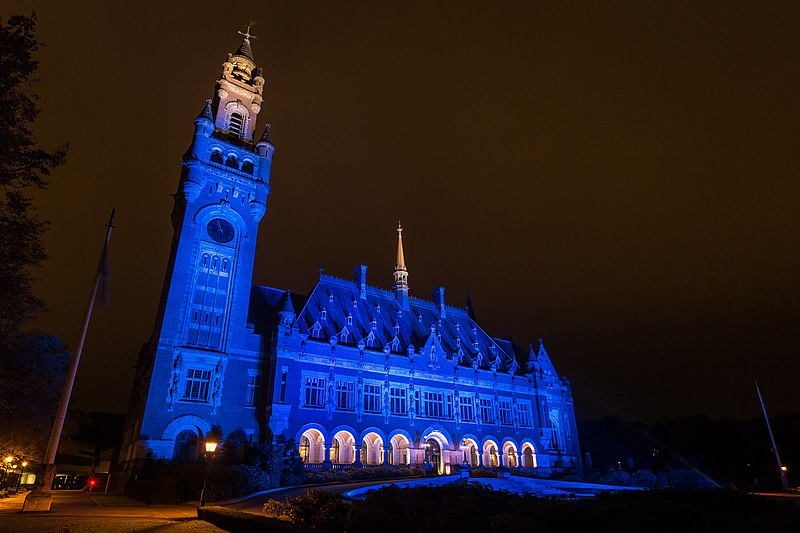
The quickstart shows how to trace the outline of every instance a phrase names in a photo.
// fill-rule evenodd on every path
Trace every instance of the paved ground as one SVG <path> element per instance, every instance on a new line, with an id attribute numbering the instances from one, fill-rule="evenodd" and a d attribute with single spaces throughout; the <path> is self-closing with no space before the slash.
<path id="1" fill-rule="evenodd" d="M 24 500 L 24 494 L 0 500 L 0 533 L 52 532 L 57 533 L 107 533 L 147 531 L 170 532 L 217 532 L 224 531 L 203 521 L 197 520 L 196 509 L 197 501 L 193 504 L 166 506 L 149 506 L 123 496 L 95 494 L 86 493 L 82 491 L 55 491 L 51 511 L 44 513 L 19 513 Z"/>

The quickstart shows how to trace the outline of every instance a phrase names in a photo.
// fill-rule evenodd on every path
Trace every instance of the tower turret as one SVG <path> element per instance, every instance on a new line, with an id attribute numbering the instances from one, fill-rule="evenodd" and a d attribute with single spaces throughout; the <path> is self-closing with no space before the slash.
<path id="1" fill-rule="evenodd" d="M 396 265 L 393 276 L 395 293 L 397 299 L 403 309 L 408 309 L 408 298 L 409 292 L 408 281 L 408 272 L 405 264 L 402 237 L 402 225 L 398 221 L 398 239 Z"/>
<path id="2" fill-rule="evenodd" d="M 229 54 L 227 59 L 223 63 L 223 71 L 220 79 L 217 83 L 215 96 L 212 105 L 216 129 L 227 132 L 231 135 L 253 142 L 257 115 L 261 109 L 264 80 L 261 69 L 256 66 L 249 40 L 256 38 L 249 33 L 250 26 L 244 33 L 238 32 L 245 37 L 242 43 L 235 53 Z"/>

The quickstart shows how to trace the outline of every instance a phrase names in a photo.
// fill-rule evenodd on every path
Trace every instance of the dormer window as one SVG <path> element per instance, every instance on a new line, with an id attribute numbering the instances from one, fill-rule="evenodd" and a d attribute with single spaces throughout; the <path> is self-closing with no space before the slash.
<path id="1" fill-rule="evenodd" d="M 244 128 L 244 118 L 240 112 L 236 111 L 231 113 L 229 121 L 229 131 L 230 131 L 240 136 L 243 136 Z"/>
<path id="2" fill-rule="evenodd" d="M 398 323 L 394 325 L 394 330 L 395 334 L 398 334 L 400 329 L 399 323 Z"/>
<path id="3" fill-rule="evenodd" d="M 476 352 L 479 348 L 479 344 L 478 342 L 474 342 L 473 345 L 474 350 L 476 350 Z"/>
<path id="4" fill-rule="evenodd" d="M 373 318 L 370 323 L 372 331 L 377 329 L 377 321 Z"/>
<path id="5" fill-rule="evenodd" d="M 356 308 L 358 307 L 358 301 L 357 299 L 353 299 L 352 304 L 353 302 L 353 307 Z"/>
<path id="6" fill-rule="evenodd" d="M 324 308 L 320 313 L 320 319 L 322 320 L 326 320 L 327 318 L 327 312 Z"/>
<path id="7" fill-rule="evenodd" d="M 321 327 L 319 323 L 315 323 L 312 330 L 312 337 L 319 338 L 320 338 L 321 334 Z"/>
<path id="8" fill-rule="evenodd" d="M 376 313 L 379 314 L 381 313 L 381 308 L 380 304 L 377 304 L 375 310 L 376 308 Z"/>
<path id="9" fill-rule="evenodd" d="M 352 315 L 348 314 L 346 318 L 347 325 L 352 325 L 353 320 Z"/>
<path id="10" fill-rule="evenodd" d="M 334 297 L 333 294 L 330 294 L 328 300 L 329 298 L 329 302 L 333 302 L 334 301 Z"/>

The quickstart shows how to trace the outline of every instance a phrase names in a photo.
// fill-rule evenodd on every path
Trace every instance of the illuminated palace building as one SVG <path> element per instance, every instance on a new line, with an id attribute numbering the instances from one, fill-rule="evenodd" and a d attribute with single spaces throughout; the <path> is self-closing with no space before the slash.
<path id="1" fill-rule="evenodd" d="M 174 458 L 202 441 L 214 425 L 226 434 L 240 428 L 253 442 L 282 439 L 295 441 L 308 468 L 379 465 L 426 465 L 442 474 L 459 465 L 534 469 L 542 473 L 579 467 L 580 455 L 569 381 L 559 377 L 542 343 L 523 351 L 511 341 L 490 336 L 475 321 L 472 311 L 446 305 L 444 288 L 435 289 L 430 300 L 410 297 L 401 228 L 397 228 L 397 254 L 392 291 L 368 285 L 366 265 L 357 267 L 351 280 L 322 275 L 307 295 L 251 284 L 258 227 L 265 213 L 274 148 L 268 124 L 260 138 L 255 136 L 257 115 L 261 109 L 264 79 L 254 60 L 247 33 L 242 45 L 226 59 L 213 97 L 195 120 L 194 139 L 184 156 L 172 220 L 175 232 L 154 334 L 140 353 L 120 460 L 130 469 L 143 457 Z"/>

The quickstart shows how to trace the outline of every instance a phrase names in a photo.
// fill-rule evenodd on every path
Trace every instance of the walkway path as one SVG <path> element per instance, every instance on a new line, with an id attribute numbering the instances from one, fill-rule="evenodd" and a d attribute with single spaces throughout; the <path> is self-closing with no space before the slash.
<path id="1" fill-rule="evenodd" d="M 57 533 L 104 533 L 145 531 L 159 528 L 159 532 L 217 532 L 224 531 L 196 518 L 196 501 L 181 505 L 150 506 L 123 496 L 95 494 L 77 491 L 54 491 L 51 511 L 43 513 L 20 513 L 24 500 L 25 494 L 19 494 L 9 498 L 0 500 L 0 533 L 52 532 Z"/>

